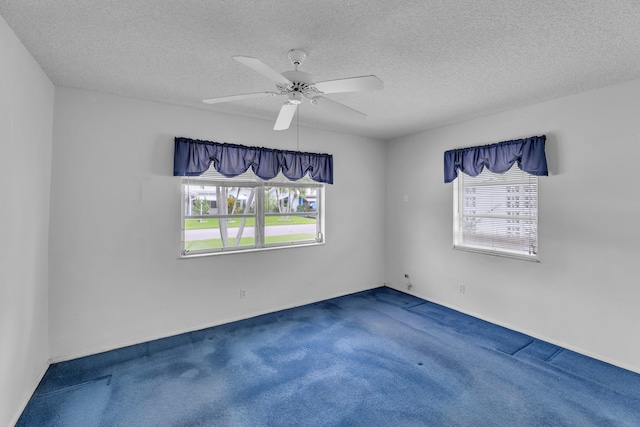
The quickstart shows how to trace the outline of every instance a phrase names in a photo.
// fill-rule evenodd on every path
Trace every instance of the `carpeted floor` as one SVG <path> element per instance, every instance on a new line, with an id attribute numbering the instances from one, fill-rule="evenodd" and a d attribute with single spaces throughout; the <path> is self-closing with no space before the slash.
<path id="1" fill-rule="evenodd" d="M 402 293 L 384 287 L 220 326 L 52 365 L 20 418 L 17 426 L 155 426 L 558 426 L 640 426 L 640 375 L 636 374 Z"/>

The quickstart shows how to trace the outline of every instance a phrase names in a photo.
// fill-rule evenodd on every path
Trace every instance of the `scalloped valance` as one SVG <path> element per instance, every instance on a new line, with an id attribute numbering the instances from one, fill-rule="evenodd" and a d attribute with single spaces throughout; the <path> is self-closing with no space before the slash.
<path id="1" fill-rule="evenodd" d="M 333 184 L 333 155 L 291 151 L 198 140 L 180 137 L 176 137 L 174 153 L 174 176 L 198 176 L 204 173 L 210 166 L 212 162 L 215 169 L 221 174 L 228 177 L 234 177 L 246 172 L 249 167 L 259 177 L 265 180 L 273 179 L 281 172 L 288 180 L 297 180 L 307 175 L 316 182 Z"/>
<path id="2" fill-rule="evenodd" d="M 495 173 L 506 173 L 516 161 L 521 170 L 536 176 L 547 176 L 548 172 L 545 151 L 545 145 L 546 135 L 508 141 L 487 145 L 451 150 L 444 152 L 444 183 L 452 182 L 458 175 L 459 171 L 471 176 L 476 176 L 481 173 L 484 167 Z"/>

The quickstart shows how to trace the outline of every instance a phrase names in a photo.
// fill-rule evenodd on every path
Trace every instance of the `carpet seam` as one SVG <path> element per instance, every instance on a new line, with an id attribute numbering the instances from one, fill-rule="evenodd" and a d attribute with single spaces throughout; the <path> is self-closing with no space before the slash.
<path id="1" fill-rule="evenodd" d="M 419 306 L 427 304 L 427 301 L 422 301 L 424 302 L 419 302 L 413 305 L 409 306 L 401 307 L 405 310 L 408 310 Z"/>
<path id="2" fill-rule="evenodd" d="M 520 351 L 534 343 L 535 341 L 536 340 L 532 339 L 530 341 L 523 346 L 517 349 L 511 353 L 509 353 L 505 352 L 505 353 L 510 355 L 513 356 Z"/>
<path id="3" fill-rule="evenodd" d="M 559 347 L 554 353 L 544 360 L 544 362 L 551 363 L 555 357 L 561 353 L 564 349 L 561 347 Z"/>
<path id="4" fill-rule="evenodd" d="M 86 385 L 98 382 L 107 379 L 107 386 L 111 384 L 112 375 L 110 374 L 108 375 L 102 376 L 91 380 L 69 386 L 47 392 L 34 394 L 34 397 L 40 398 L 47 397 L 61 393 L 77 389 Z"/>

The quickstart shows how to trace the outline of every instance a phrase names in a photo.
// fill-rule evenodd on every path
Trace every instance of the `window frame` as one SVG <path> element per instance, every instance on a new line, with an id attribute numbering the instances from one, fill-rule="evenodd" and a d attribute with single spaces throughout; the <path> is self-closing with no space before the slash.
<path id="1" fill-rule="evenodd" d="M 488 182 L 465 185 L 465 177 L 471 179 L 480 177 L 484 178 L 483 174 L 502 175 L 492 173 L 485 168 L 477 177 L 470 177 L 461 171 L 453 183 L 453 249 L 535 262 L 539 262 L 539 182 L 538 177 L 522 171 L 515 164 L 504 174 L 509 174 L 514 168 L 519 170 L 519 177 L 492 183 Z M 533 221 L 533 226 L 535 233 L 534 244 L 529 243 L 529 250 L 526 254 L 524 250 L 511 250 L 492 245 L 470 244 L 464 242 L 464 218 L 512 219 L 511 215 L 471 214 L 464 214 L 464 192 L 465 188 L 508 186 L 526 186 L 535 185 L 535 202 L 533 207 L 528 206 L 529 212 L 535 215 L 513 215 L 518 220 Z M 508 200 L 505 200 L 505 208 L 508 212 Z M 503 233 L 502 237 L 507 238 Z M 516 208 L 521 207 L 516 204 Z M 525 241 L 524 236 L 521 241 Z"/>
<path id="2" fill-rule="evenodd" d="M 212 168 L 199 177 L 182 177 L 181 181 L 180 200 L 181 219 L 180 232 L 180 258 L 188 258 L 235 253 L 243 253 L 288 248 L 314 246 L 325 244 L 325 222 L 324 218 L 325 206 L 325 184 L 314 181 L 307 177 L 294 181 L 289 181 L 281 174 L 271 180 L 264 180 L 249 172 L 233 178 L 224 177 Z M 266 218 L 277 216 L 292 216 L 309 217 L 309 212 L 288 212 L 278 213 L 266 212 L 265 203 L 267 197 L 267 189 L 275 187 L 293 189 L 316 188 L 316 207 L 314 213 L 316 227 L 315 238 L 284 242 L 266 243 Z M 206 219 L 219 218 L 254 218 L 254 243 L 250 245 L 234 246 L 193 250 L 185 248 L 186 239 L 185 235 L 187 219 Z M 209 186 L 213 187 L 222 186 L 235 189 L 239 188 L 255 188 L 255 192 L 253 204 L 255 208 L 253 213 L 247 213 L 191 215 L 187 214 L 186 209 L 187 203 L 191 203 L 189 186 Z"/>

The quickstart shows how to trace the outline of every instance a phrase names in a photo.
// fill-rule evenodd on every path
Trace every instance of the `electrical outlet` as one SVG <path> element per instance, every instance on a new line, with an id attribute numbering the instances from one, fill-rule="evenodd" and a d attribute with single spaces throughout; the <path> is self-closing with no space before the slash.
<path id="1" fill-rule="evenodd" d="M 240 289 L 240 299 L 244 299 L 246 296 L 246 290 L 244 289 Z"/>
<path id="2" fill-rule="evenodd" d="M 463 284 L 459 284 L 459 291 L 461 294 L 465 294 L 465 285 Z"/>

